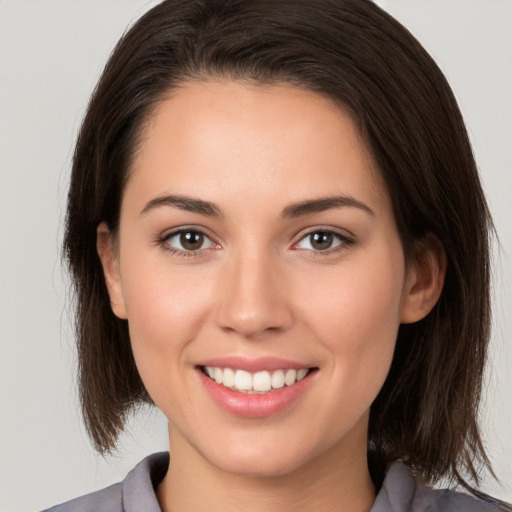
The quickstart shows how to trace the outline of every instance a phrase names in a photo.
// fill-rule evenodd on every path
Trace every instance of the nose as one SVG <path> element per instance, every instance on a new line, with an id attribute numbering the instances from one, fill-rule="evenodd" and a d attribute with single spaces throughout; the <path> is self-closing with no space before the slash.
<path id="1" fill-rule="evenodd" d="M 261 338 L 272 332 L 281 332 L 286 330 L 291 326 L 293 319 L 292 311 L 288 300 L 289 292 L 284 275 L 277 264 L 269 256 L 261 255 L 248 257 L 241 255 L 234 261 L 227 262 L 226 271 L 222 275 L 222 282 L 218 287 L 216 315 L 217 324 L 225 331 L 235 332 L 244 338 L 251 339 Z"/>

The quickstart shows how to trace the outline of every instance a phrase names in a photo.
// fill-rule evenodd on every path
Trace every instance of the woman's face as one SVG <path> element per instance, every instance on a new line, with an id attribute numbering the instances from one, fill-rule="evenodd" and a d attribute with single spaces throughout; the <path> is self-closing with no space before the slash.
<path id="1" fill-rule="evenodd" d="M 101 227 L 99 243 L 115 314 L 128 320 L 135 360 L 148 392 L 170 422 L 171 450 L 230 472 L 251 475 L 276 475 L 288 473 L 309 464 L 365 456 L 369 408 L 385 380 L 392 358 L 398 328 L 406 313 L 414 276 L 406 268 L 388 194 L 362 144 L 351 118 L 323 97 L 288 86 L 255 86 L 229 81 L 185 84 L 159 105 L 146 128 L 123 197 L 116 253 L 104 255 Z"/>

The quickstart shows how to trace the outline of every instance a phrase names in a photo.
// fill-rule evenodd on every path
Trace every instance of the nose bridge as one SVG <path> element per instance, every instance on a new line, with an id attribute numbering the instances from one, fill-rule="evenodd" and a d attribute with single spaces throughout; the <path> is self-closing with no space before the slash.
<path id="1" fill-rule="evenodd" d="M 267 331 L 285 330 L 289 326 L 292 320 L 292 315 L 287 299 L 285 279 L 278 263 L 278 258 L 269 250 L 244 250 L 240 249 L 232 254 L 227 260 L 221 279 L 217 308 L 217 322 L 221 328 L 237 332 L 245 338 L 254 337 Z"/>

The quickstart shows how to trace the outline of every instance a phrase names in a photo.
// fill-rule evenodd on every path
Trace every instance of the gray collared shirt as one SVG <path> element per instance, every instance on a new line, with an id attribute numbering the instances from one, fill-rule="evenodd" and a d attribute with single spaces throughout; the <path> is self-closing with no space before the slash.
<path id="1" fill-rule="evenodd" d="M 485 500 L 450 490 L 436 490 L 418 483 L 413 477 L 409 468 L 402 463 L 394 462 L 388 467 L 382 487 L 370 512 L 488 512 L 501 510 L 497 502 Z M 166 451 L 151 455 L 138 464 L 126 477 L 123 481 L 96 492 L 75 499 L 48 509 L 43 512 L 161 512 L 154 490 L 166 473 L 169 462 L 169 455 Z"/>

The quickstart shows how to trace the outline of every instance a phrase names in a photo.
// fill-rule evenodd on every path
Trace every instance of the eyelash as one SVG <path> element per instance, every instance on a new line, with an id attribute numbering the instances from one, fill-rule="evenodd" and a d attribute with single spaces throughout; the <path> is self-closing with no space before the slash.
<path id="1" fill-rule="evenodd" d="M 323 257 L 334 254 L 337 254 L 346 250 L 351 246 L 355 244 L 356 240 L 348 235 L 330 227 L 326 227 L 324 228 L 320 226 L 310 230 L 302 234 L 301 235 L 298 242 L 294 244 L 293 248 L 296 250 L 302 250 L 297 247 L 300 243 L 313 235 L 318 234 L 331 235 L 339 241 L 337 245 L 328 248 L 324 250 L 304 249 L 308 254 L 308 257 Z"/>
<path id="2" fill-rule="evenodd" d="M 204 253 L 205 249 L 187 250 L 179 249 L 170 245 L 169 240 L 176 236 L 188 233 L 200 234 L 210 241 L 214 245 L 219 246 L 206 231 L 196 227 L 189 227 L 191 228 L 184 227 L 165 234 L 157 239 L 157 244 L 162 246 L 167 251 L 174 255 L 181 257 L 189 257 L 198 256 Z"/>
<path id="3" fill-rule="evenodd" d="M 338 239 L 339 243 L 333 247 L 330 247 L 324 250 L 302 249 L 309 253 L 309 257 L 319 257 L 341 252 L 345 250 L 349 247 L 355 244 L 355 239 L 350 237 L 343 233 L 332 228 L 327 228 L 317 227 L 299 236 L 299 241 L 294 244 L 292 248 L 295 250 L 301 250 L 298 245 L 312 235 L 317 234 L 331 235 Z M 170 245 L 169 240 L 176 236 L 188 233 L 192 233 L 201 235 L 210 241 L 212 245 L 219 247 L 219 246 L 208 233 L 200 228 L 188 228 L 184 227 L 176 230 L 159 237 L 156 242 L 167 251 L 174 255 L 181 257 L 192 257 L 201 255 L 210 248 L 203 249 L 189 250 L 179 249 Z"/>

